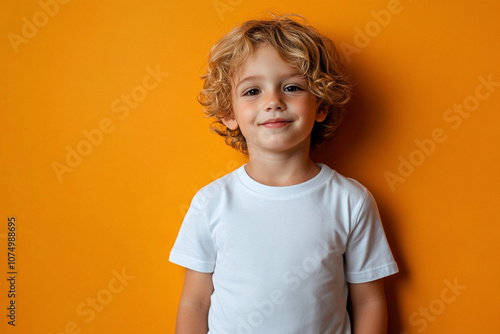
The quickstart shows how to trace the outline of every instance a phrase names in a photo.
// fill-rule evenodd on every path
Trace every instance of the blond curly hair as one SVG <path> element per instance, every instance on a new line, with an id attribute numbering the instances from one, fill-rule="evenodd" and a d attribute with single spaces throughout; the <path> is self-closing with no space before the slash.
<path id="1" fill-rule="evenodd" d="M 234 86 L 234 76 L 256 47 L 264 44 L 272 46 L 284 60 L 297 69 L 301 75 L 307 79 L 309 91 L 314 94 L 317 100 L 318 109 L 327 112 L 326 119 L 322 122 L 316 122 L 311 133 L 311 148 L 315 148 L 320 142 L 334 135 L 343 118 L 344 112 L 344 106 L 350 99 L 353 86 L 340 60 L 334 44 L 330 39 L 322 35 L 314 28 L 309 25 L 306 19 L 299 15 L 291 14 L 279 16 L 273 15 L 273 19 L 265 20 L 250 20 L 239 25 L 215 43 L 210 52 L 207 73 L 203 75 L 204 85 L 198 97 L 206 115 L 215 119 L 210 128 L 225 138 L 225 143 L 248 155 L 247 143 L 239 128 L 232 130 L 227 128 L 221 120 L 233 116 L 231 93 Z M 301 18 L 304 23 L 300 23 L 292 18 Z"/>

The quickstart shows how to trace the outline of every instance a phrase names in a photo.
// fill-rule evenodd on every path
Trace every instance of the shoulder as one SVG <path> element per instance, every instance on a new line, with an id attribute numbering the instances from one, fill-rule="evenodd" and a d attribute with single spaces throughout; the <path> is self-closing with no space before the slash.
<path id="1" fill-rule="evenodd" d="M 338 197 L 348 198 L 353 200 L 364 201 L 366 197 L 370 195 L 369 190 L 362 184 L 358 181 L 352 178 L 344 176 L 335 170 L 325 165 L 324 165 L 330 173 L 331 177 L 329 178 L 328 185 L 327 189 L 332 192 Z"/>
<path id="2" fill-rule="evenodd" d="M 209 206 L 222 202 L 224 198 L 227 198 L 228 194 L 233 193 L 237 180 L 237 170 L 225 175 L 202 187 L 194 196 L 192 200 L 191 205 L 193 207 L 203 208 Z"/>
<path id="3" fill-rule="evenodd" d="M 378 208 L 375 199 L 367 187 L 358 181 L 350 177 L 347 177 L 334 170 L 331 170 L 331 176 L 322 196 L 326 204 L 335 203 L 335 208 L 343 212 L 353 220 L 351 221 L 357 221 L 359 217 L 365 213 L 375 212 Z"/>

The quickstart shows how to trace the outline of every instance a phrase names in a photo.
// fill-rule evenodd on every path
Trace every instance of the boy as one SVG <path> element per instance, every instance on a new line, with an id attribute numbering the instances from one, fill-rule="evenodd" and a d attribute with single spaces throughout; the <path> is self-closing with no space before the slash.
<path id="1" fill-rule="evenodd" d="M 398 271 L 385 237 L 375 202 L 370 193 L 359 183 L 343 176 L 323 164 L 315 164 L 309 157 L 309 149 L 334 133 L 341 119 L 343 105 L 349 100 L 351 87 L 332 42 L 305 23 L 301 24 L 285 15 L 268 21 L 248 21 L 227 34 L 212 48 L 204 86 L 199 99 L 207 114 L 215 119 L 215 131 L 224 136 L 226 143 L 249 155 L 248 163 L 200 190 L 194 197 L 170 255 L 170 261 L 186 268 L 185 281 L 178 312 L 176 334 L 241 334 L 245 333 L 296 334 L 365 333 L 386 333 L 386 308 L 382 278 Z M 353 316 L 352 325 L 346 307 L 349 292 Z"/>

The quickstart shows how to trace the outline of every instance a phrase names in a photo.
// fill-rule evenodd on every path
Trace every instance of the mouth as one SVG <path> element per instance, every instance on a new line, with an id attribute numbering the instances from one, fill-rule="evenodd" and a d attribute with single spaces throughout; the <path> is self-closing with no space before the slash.
<path id="1" fill-rule="evenodd" d="M 275 119 L 270 119 L 260 124 L 263 126 L 269 128 L 278 128 L 283 127 L 291 123 L 292 121 L 280 118 L 273 118 Z"/>

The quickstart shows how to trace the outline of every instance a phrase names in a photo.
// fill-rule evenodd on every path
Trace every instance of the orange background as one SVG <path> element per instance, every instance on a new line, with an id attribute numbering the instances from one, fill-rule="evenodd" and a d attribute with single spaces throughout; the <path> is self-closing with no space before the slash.
<path id="1" fill-rule="evenodd" d="M 362 182 L 372 191 L 379 205 L 387 234 L 401 272 L 386 281 L 390 333 L 500 333 L 500 279 L 499 130 L 500 86 L 481 86 L 480 77 L 500 83 L 499 1 L 317 1 L 230 0 L 187 2 L 179 1 L 70 1 L 63 5 L 53 0 L 31 1 L 3 1 L 0 12 L 0 136 L 1 172 L 0 241 L 2 270 L 0 284 L 0 333 L 173 333 L 177 303 L 181 293 L 183 269 L 168 262 L 168 256 L 194 191 L 245 162 L 245 157 L 224 144 L 219 136 L 212 134 L 196 100 L 209 49 L 220 36 L 241 21 L 262 16 L 265 11 L 300 13 L 344 50 L 340 52 L 358 84 L 345 124 L 336 139 L 314 154 L 316 160 Z M 15 217 L 17 225 L 16 254 L 16 327 L 7 326 L 7 218 Z M 460 115 L 448 109 L 465 104 L 469 110 Z M 386 171 L 399 176 L 391 187 Z M 440 135 L 431 144 L 432 133 L 439 127 Z M 418 166 L 399 166 L 403 160 Z M 416 140 L 428 145 L 420 150 Z M 451 291 L 449 284 L 460 286 Z"/>

